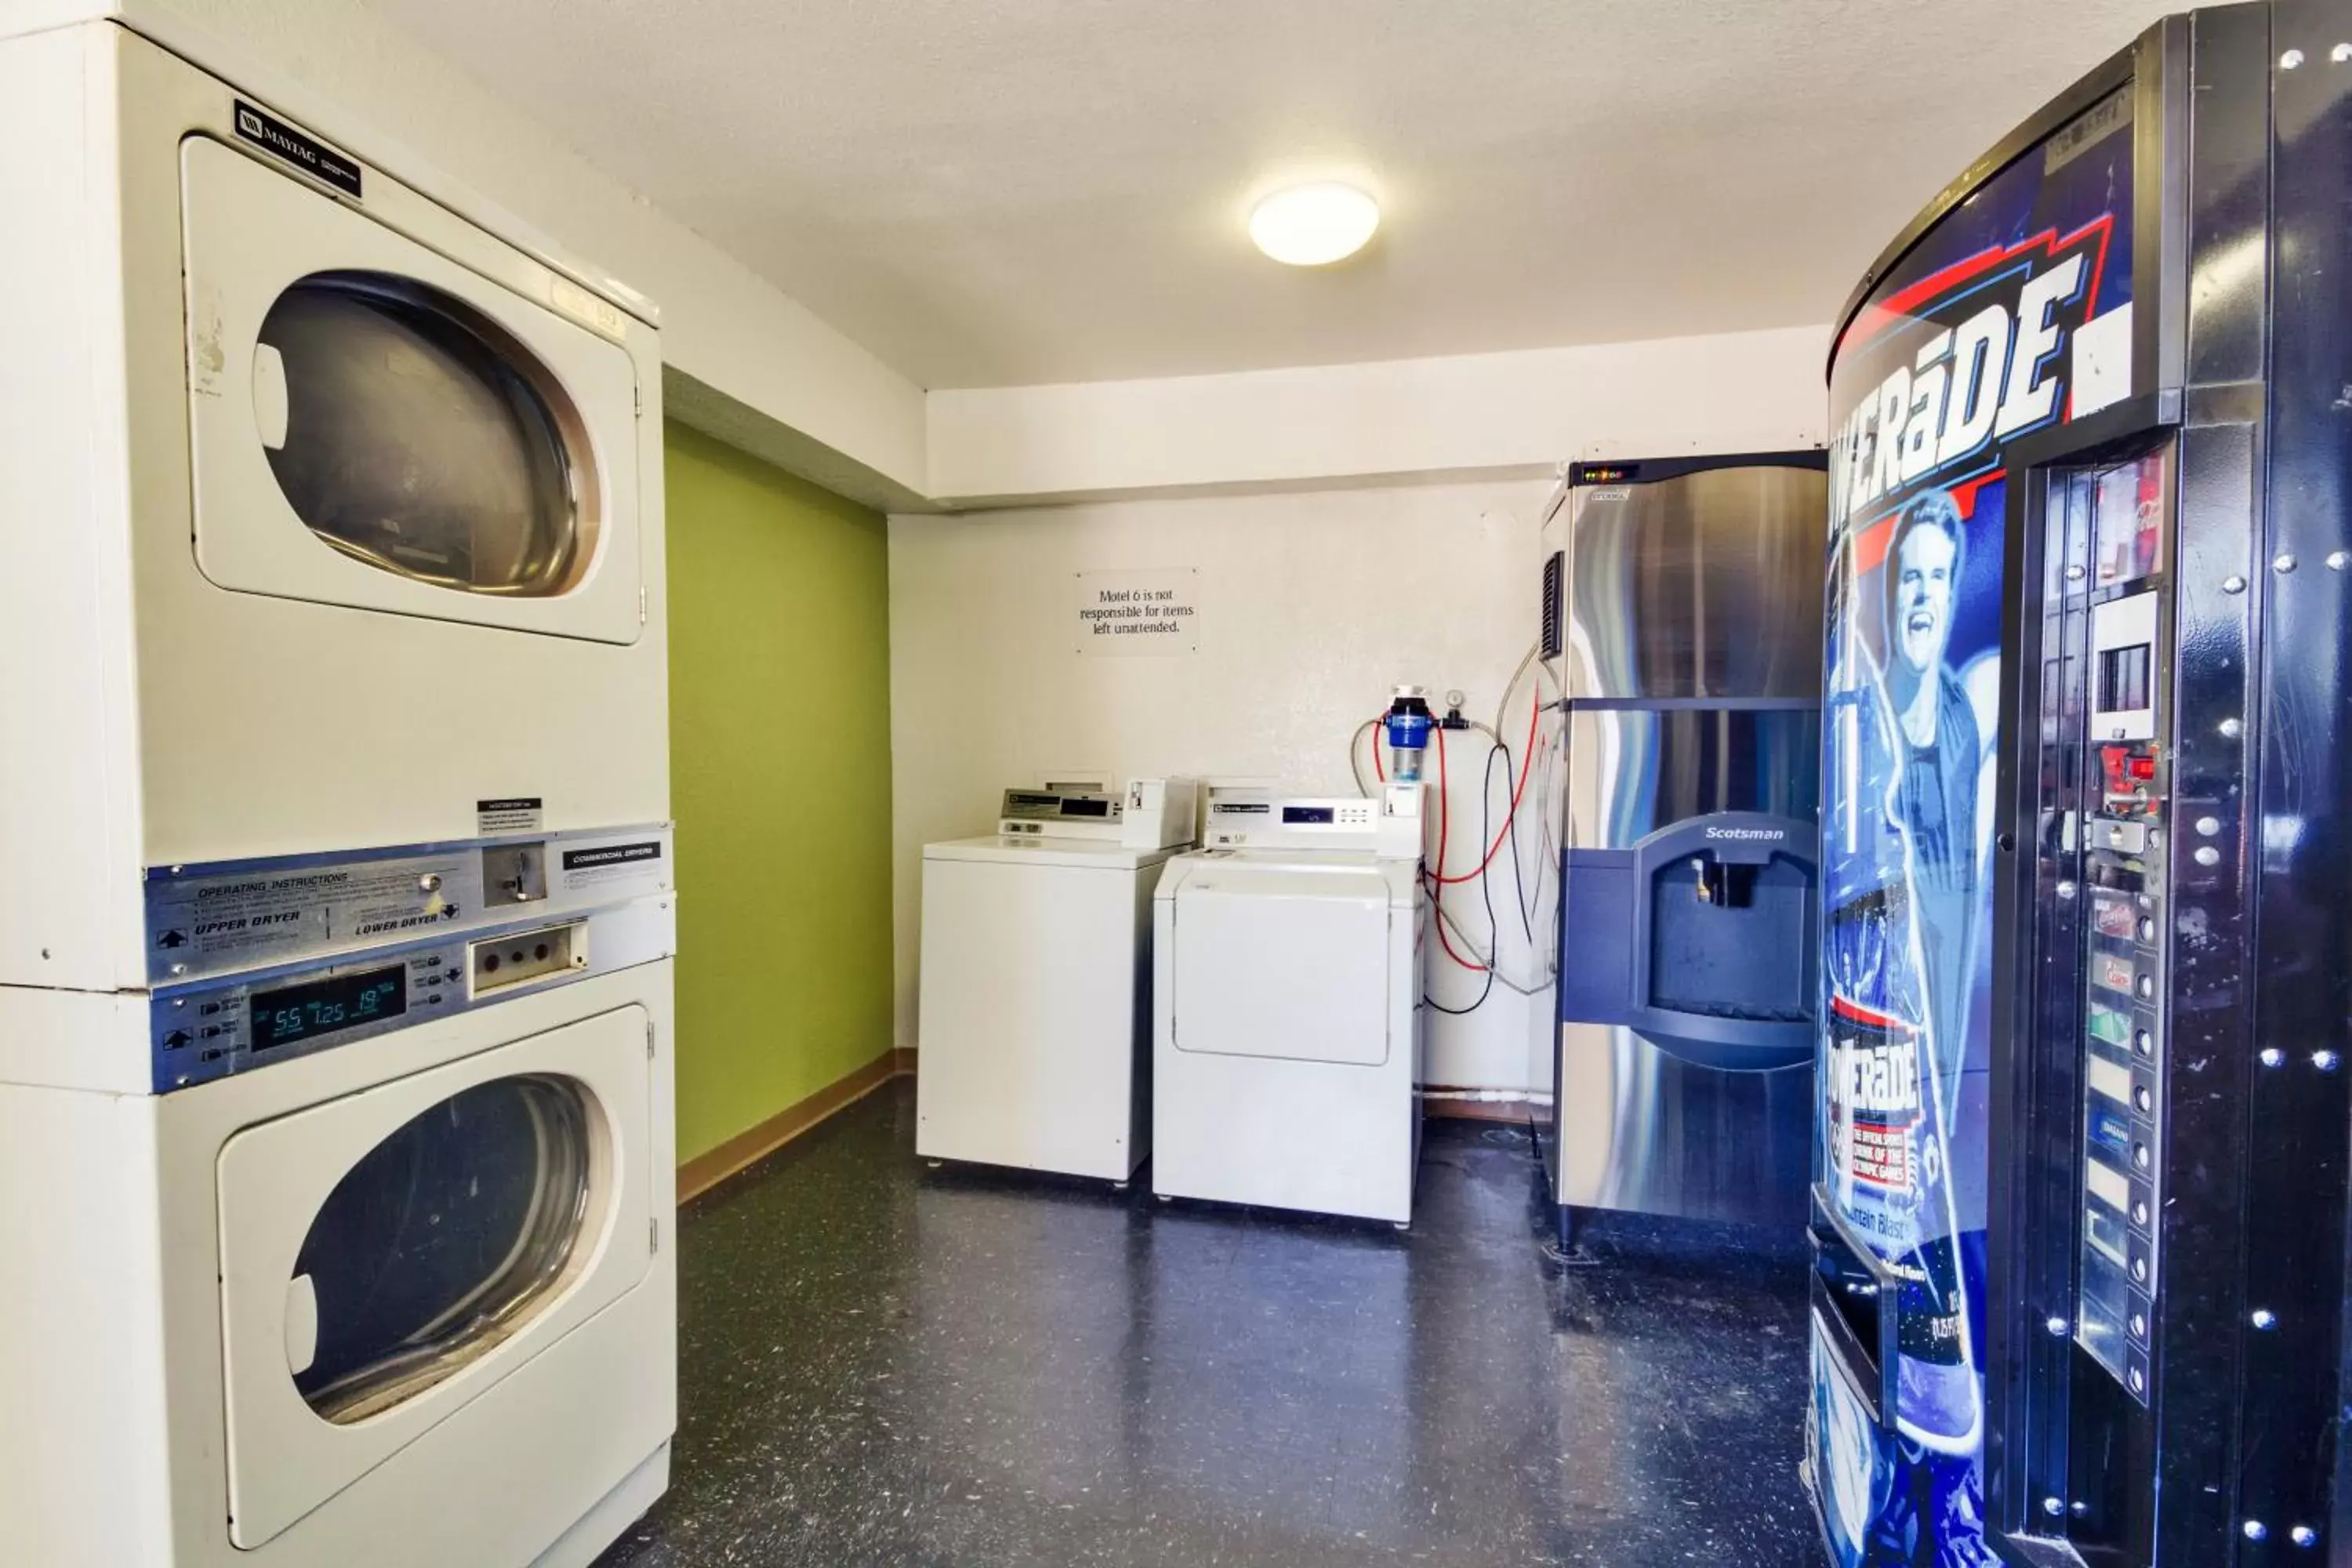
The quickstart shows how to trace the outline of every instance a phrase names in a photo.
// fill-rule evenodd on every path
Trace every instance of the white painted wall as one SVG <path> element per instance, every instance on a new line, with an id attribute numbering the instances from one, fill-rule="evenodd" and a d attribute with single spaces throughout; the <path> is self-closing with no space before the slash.
<path id="1" fill-rule="evenodd" d="M 1346 748 L 1351 730 L 1381 710 L 1398 680 L 1465 690 L 1472 716 L 1491 720 L 1502 686 L 1537 636 L 1537 534 L 1549 479 L 1118 502 L 946 516 L 894 516 L 889 523 L 898 1043 L 919 1046 L 916 997 L 921 845 L 992 830 L 1000 790 L 1062 768 L 1100 767 L 1120 777 L 1171 773 L 1274 775 L 1295 793 L 1351 794 Z M 1202 604 L 1198 653 L 1145 658 L 1083 658 L 1073 650 L 1078 572 L 1141 567 L 1198 567 Z M 1521 1089 L 1531 1028 L 1525 1001 L 1502 987 L 1470 1018 L 1433 1017 L 1431 1082 Z M 1487 746 L 1464 736 L 1454 747 L 1454 868 L 1476 865 L 1477 773 Z M 1536 962 L 1509 912 L 1507 875 L 1496 885 L 1506 973 L 1526 978 Z M 1438 998 L 1457 1005 L 1476 994 L 1476 982 L 1439 957 L 1429 967 Z M 1486 934 L 1475 883 L 1446 895 L 1475 939 Z M 1507 732 L 1515 749 L 1524 738 L 1530 698 L 1524 684 Z"/>
<path id="2" fill-rule="evenodd" d="M 450 182 L 508 210 L 566 251 L 648 296 L 661 310 L 664 358 L 688 379 L 675 405 L 690 421 L 707 402 L 717 423 L 728 403 L 752 411 L 835 455 L 826 481 L 885 506 L 927 494 L 924 396 L 921 388 L 726 254 L 577 155 L 548 131 L 451 63 L 410 42 L 356 0 L 0 0 L 9 30 L 115 12 L 219 74 L 246 77 L 241 83 L 364 158 L 383 161 L 388 142 L 420 158 L 392 162 L 401 178 L 445 197 Z M 256 68 L 232 72 L 222 55 Z M 811 448 L 802 468 L 827 460 Z"/>
<path id="3" fill-rule="evenodd" d="M 1250 486 L 1322 485 L 1436 475 L 1464 478 L 1545 473 L 1561 458 L 1603 458 L 1798 449 L 1823 444 L 1827 326 L 1517 352 L 1154 380 L 935 392 L 929 395 L 929 494 L 951 506 Z"/>

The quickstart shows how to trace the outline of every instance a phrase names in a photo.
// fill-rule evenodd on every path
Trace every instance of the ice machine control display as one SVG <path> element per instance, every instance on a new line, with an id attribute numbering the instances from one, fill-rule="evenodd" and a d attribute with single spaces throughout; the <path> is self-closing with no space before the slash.
<path id="1" fill-rule="evenodd" d="M 341 1029 L 397 1017 L 406 1011 L 406 964 L 396 964 L 252 994 L 247 1003 L 251 1019 L 252 1048 L 259 1053 Z"/>

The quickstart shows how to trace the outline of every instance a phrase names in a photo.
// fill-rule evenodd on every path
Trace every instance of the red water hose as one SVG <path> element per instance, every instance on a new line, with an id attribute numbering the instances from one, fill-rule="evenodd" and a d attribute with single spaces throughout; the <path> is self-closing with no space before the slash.
<path id="1" fill-rule="evenodd" d="M 1471 872 L 1453 877 L 1444 876 L 1442 855 L 1438 870 L 1438 879 L 1442 885 L 1454 885 L 1470 881 L 1484 874 L 1508 838 L 1530 773 L 1535 744 L 1538 732 L 1542 706 L 1539 694 L 1531 710 L 1530 724 L 1518 777 L 1514 786 L 1506 819 L 1493 844 L 1488 847 L 1479 867 Z M 1441 728 L 1441 778 L 1443 774 L 1443 732 Z M 1444 805 L 1441 801 L 1441 823 L 1444 819 Z"/>
<path id="2" fill-rule="evenodd" d="M 1435 871 L 1431 874 L 1433 917 L 1444 952 L 1457 965 L 1473 973 L 1485 973 L 1490 966 L 1465 959 L 1453 947 L 1443 916 L 1442 904 L 1443 891 L 1447 880 L 1443 874 L 1450 827 L 1450 811 L 1447 796 L 1448 772 L 1444 728 L 1441 725 L 1435 729 L 1439 761 L 1440 829 Z"/>

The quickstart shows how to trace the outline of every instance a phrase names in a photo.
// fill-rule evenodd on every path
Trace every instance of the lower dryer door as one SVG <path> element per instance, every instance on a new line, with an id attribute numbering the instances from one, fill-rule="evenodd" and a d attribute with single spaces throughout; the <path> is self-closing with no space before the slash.
<path id="1" fill-rule="evenodd" d="M 1361 866 L 1258 868 L 1241 864 L 1196 872 L 1175 899 L 1172 1033 L 1175 1048 L 1188 1052 L 1372 1066 L 1386 1062 L 1390 1050 L 1390 881 L 1379 868 Z"/>
<path id="2" fill-rule="evenodd" d="M 652 1089 L 645 1011 L 630 1005 L 252 1126 L 225 1142 L 217 1164 L 231 1540 L 245 1550 L 264 1544 L 419 1437 L 523 1363 L 647 1277 Z"/>

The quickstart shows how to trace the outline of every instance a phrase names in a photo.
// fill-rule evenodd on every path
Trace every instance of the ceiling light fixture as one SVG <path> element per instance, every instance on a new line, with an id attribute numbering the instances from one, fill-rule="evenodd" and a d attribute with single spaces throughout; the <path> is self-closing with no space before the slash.
<path id="1" fill-rule="evenodd" d="M 1360 189 L 1339 183 L 1317 183 L 1278 191 L 1261 200 L 1252 211 L 1247 228 L 1257 248 L 1274 260 L 1291 266 L 1322 266 L 1343 259 L 1360 250 L 1371 237 L 1381 219 L 1377 201 Z"/>

